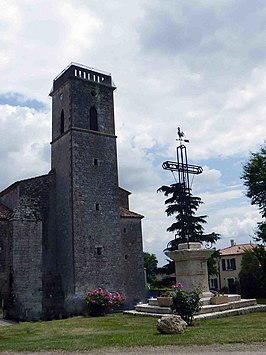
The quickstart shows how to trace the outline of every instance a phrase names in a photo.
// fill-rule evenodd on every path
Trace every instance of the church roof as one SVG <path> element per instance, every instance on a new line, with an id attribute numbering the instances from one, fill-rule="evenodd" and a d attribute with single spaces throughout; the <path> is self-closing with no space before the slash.
<path id="1" fill-rule="evenodd" d="M 121 207 L 120 208 L 120 217 L 123 218 L 136 218 L 141 219 L 145 217 L 139 214 L 128 210 L 128 209 Z"/>
<path id="2" fill-rule="evenodd" d="M 35 180 L 45 178 L 49 176 L 50 175 L 54 174 L 54 171 L 52 170 L 47 174 L 45 174 L 34 177 L 22 179 L 23 180 L 19 180 L 13 183 L 4 189 L 5 190 L 0 191 L 0 197 L 4 196 L 7 192 L 8 193 L 16 188 L 16 187 L 25 182 L 29 182 Z"/>
<path id="3" fill-rule="evenodd" d="M 12 211 L 8 208 L 2 204 L 0 202 L 0 219 L 6 219 L 11 215 Z"/>
<path id="4" fill-rule="evenodd" d="M 125 192 L 129 195 L 133 194 L 129 191 L 123 188 L 119 187 L 119 191 L 120 190 Z"/>

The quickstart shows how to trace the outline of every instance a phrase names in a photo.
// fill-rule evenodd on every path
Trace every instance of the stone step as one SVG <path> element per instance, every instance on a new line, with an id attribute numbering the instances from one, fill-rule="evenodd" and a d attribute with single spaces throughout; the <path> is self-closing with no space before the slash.
<path id="1" fill-rule="evenodd" d="M 152 306 L 158 306 L 157 298 L 152 298 L 148 299 L 148 304 Z"/>
<path id="2" fill-rule="evenodd" d="M 141 316 L 149 316 L 157 318 L 161 318 L 162 316 L 169 315 L 169 313 L 152 313 L 143 311 L 141 312 L 134 310 L 127 310 L 122 312 L 125 314 L 127 314 Z"/>
<path id="3" fill-rule="evenodd" d="M 222 311 L 200 314 L 194 316 L 195 321 L 196 320 L 204 320 L 217 318 L 233 316 L 239 315 L 252 313 L 259 312 L 266 312 L 266 305 L 260 304 L 261 305 L 256 305 L 248 307 L 243 307 L 235 309 L 230 309 Z"/>
<path id="4" fill-rule="evenodd" d="M 236 309 L 231 309 L 217 312 L 201 314 L 195 315 L 194 318 L 196 320 L 205 320 L 209 319 L 225 317 L 238 315 L 251 313 L 260 312 L 266 312 L 266 305 L 259 304 L 261 305 L 259 305 L 247 307 L 244 307 Z M 159 318 L 163 315 L 168 315 L 168 313 L 157 313 L 139 312 L 135 310 L 132 310 L 128 311 L 124 311 L 124 313 L 133 315 L 144 316 L 149 316 L 157 318 Z"/>
<path id="5" fill-rule="evenodd" d="M 202 314 L 216 312 L 238 308 L 253 306 L 257 305 L 256 299 L 241 299 L 239 295 L 230 295 L 231 296 L 229 298 L 230 302 L 217 305 L 210 305 L 210 301 L 207 299 L 203 300 L 203 305 L 198 313 L 198 314 Z M 148 304 L 144 304 L 138 305 L 135 308 L 136 311 L 141 312 L 147 312 L 162 314 L 167 314 L 171 313 L 171 311 L 170 307 L 159 307 L 157 301 L 157 299 L 149 299 Z"/>
<path id="6" fill-rule="evenodd" d="M 238 294 L 228 294 L 229 302 L 232 302 L 241 300 L 241 296 Z M 151 298 L 149 299 L 148 300 L 148 304 L 154 306 L 158 306 L 157 299 L 158 298 Z M 202 305 L 210 305 L 210 297 L 204 297 L 202 298 L 201 299 Z"/>
<path id="7" fill-rule="evenodd" d="M 238 294 L 227 294 L 224 296 L 228 296 L 229 302 L 232 302 L 241 300 L 241 296 Z M 202 305 L 209 305 L 211 304 L 210 299 L 210 297 L 204 297 L 206 298 L 201 298 Z"/>
<path id="8" fill-rule="evenodd" d="M 144 304 L 140 304 L 136 306 L 135 307 L 135 311 L 139 312 L 139 313 L 143 312 L 148 313 L 165 314 L 171 314 L 172 312 L 170 308 L 171 307 L 161 307 L 157 305 Z"/>
<path id="9" fill-rule="evenodd" d="M 207 313 L 218 312 L 227 310 L 236 309 L 240 308 L 253 306 L 257 305 L 256 299 L 244 299 L 240 300 L 221 304 L 217 305 L 203 305 L 198 313 L 199 314 L 203 314 Z"/>

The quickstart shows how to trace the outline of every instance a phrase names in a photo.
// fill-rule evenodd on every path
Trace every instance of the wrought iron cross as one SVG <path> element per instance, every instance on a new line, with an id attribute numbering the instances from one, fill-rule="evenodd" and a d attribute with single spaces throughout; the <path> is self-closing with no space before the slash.
<path id="1" fill-rule="evenodd" d="M 185 189 L 190 189 L 190 185 L 189 174 L 198 175 L 202 173 L 203 172 L 203 168 L 199 166 L 190 164 L 188 164 L 187 157 L 187 152 L 186 147 L 182 142 L 190 143 L 188 139 L 184 139 L 185 134 L 180 129 L 180 127 L 178 127 L 178 139 L 176 140 L 179 140 L 180 144 L 177 148 L 177 160 L 176 162 L 170 161 L 166 161 L 162 164 L 162 168 L 165 170 L 175 171 L 178 172 L 178 182 L 183 185 Z"/>
<path id="2" fill-rule="evenodd" d="M 162 165 L 163 170 L 169 170 L 173 172 L 178 172 L 178 181 L 183 187 L 185 193 L 190 194 L 190 174 L 194 175 L 198 175 L 203 172 L 203 168 L 196 165 L 188 164 L 187 153 L 186 147 L 182 142 L 189 143 L 189 140 L 185 139 L 185 134 L 180 130 L 179 126 L 177 132 L 178 136 L 177 140 L 178 140 L 180 144 L 177 148 L 177 162 L 169 161 L 165 161 Z M 190 206 L 185 201 L 183 207 L 182 215 L 185 219 L 186 214 L 191 210 Z M 189 230 L 183 230 L 183 235 L 186 236 L 189 249 L 189 237 L 190 233 Z"/>

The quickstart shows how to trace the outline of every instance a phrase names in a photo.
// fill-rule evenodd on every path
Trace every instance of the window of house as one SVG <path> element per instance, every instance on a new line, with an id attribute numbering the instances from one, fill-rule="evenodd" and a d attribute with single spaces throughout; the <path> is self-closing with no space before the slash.
<path id="1" fill-rule="evenodd" d="M 230 293 L 234 293 L 236 292 L 236 288 L 235 279 L 233 278 L 229 278 L 227 279 L 228 291 Z"/>
<path id="2" fill-rule="evenodd" d="M 100 210 L 100 206 L 99 203 L 96 203 L 95 206 L 96 211 L 99 211 Z"/>
<path id="3" fill-rule="evenodd" d="M 210 289 L 217 290 L 218 288 L 218 282 L 217 278 L 213 279 L 210 279 Z"/>
<path id="4" fill-rule="evenodd" d="M 222 259 L 222 270 L 236 270 L 236 265 L 235 258 L 232 258 L 228 259 Z"/>
<path id="5" fill-rule="evenodd" d="M 60 119 L 60 133 L 63 134 L 64 132 L 65 127 L 64 126 L 64 111 L 62 108 Z"/>
<path id="6" fill-rule="evenodd" d="M 99 164 L 99 159 L 95 158 L 93 160 L 93 164 L 94 166 L 98 166 Z"/>
<path id="7" fill-rule="evenodd" d="M 90 130 L 98 131 L 98 124 L 97 111 L 95 107 L 93 105 L 90 109 Z"/>

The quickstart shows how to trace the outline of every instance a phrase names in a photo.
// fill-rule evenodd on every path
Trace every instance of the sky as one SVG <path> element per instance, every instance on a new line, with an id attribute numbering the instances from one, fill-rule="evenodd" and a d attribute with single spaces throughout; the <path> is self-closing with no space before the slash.
<path id="1" fill-rule="evenodd" d="M 262 0 L 64 0 L 0 0 L 0 125 L 0 191 L 17 180 L 48 173 L 50 169 L 51 113 L 51 99 L 48 95 L 54 78 L 72 61 L 111 73 L 117 88 L 115 92 L 115 112 L 120 186 L 132 192 L 130 209 L 144 215 L 143 224 L 144 251 L 156 254 L 160 266 L 167 262 L 163 250 L 174 235 L 166 231 L 167 227 L 174 222 L 174 217 L 166 217 L 163 194 L 157 193 L 158 187 L 176 182 L 171 172 L 163 170 L 161 166 L 164 161 L 176 159 L 177 127 L 181 127 L 190 141 L 187 145 L 189 163 L 203 166 L 203 173 L 193 179 L 192 192 L 204 202 L 197 213 L 209 215 L 205 231 L 221 233 L 221 240 L 216 244 L 217 249 L 229 246 L 232 238 L 238 243 L 249 243 L 252 239 L 256 225 L 260 218 L 256 206 L 251 206 L 240 178 L 243 167 L 251 152 L 258 151 L 265 141 L 266 90 L 266 2 Z"/>

